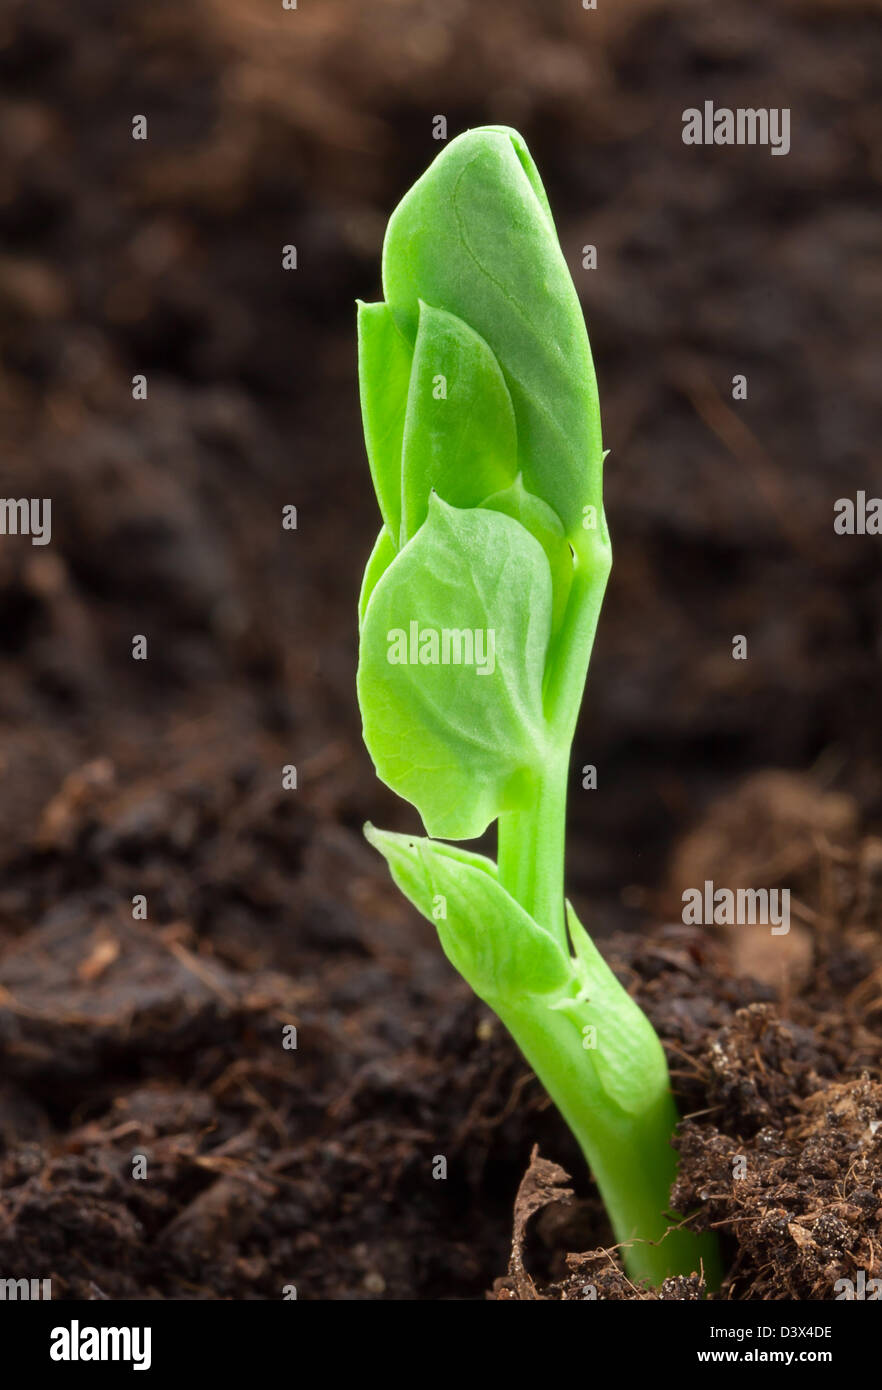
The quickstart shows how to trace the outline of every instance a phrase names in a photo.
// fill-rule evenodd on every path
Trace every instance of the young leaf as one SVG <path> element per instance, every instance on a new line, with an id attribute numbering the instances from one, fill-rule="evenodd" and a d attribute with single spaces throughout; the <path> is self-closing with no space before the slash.
<path id="1" fill-rule="evenodd" d="M 484 339 L 501 367 L 516 414 L 519 465 L 527 489 L 547 502 L 563 521 L 568 538 L 580 532 L 584 504 L 600 505 L 602 454 L 599 410 L 593 365 L 579 302 L 553 228 L 536 170 L 518 134 L 500 127 L 469 131 L 451 142 L 407 193 L 390 219 L 384 246 L 383 277 L 385 299 L 405 337 L 412 340 L 417 330 L 420 299 L 459 317 Z"/>
<path id="2" fill-rule="evenodd" d="M 421 913 L 436 926 L 442 946 L 449 960 L 482 999 L 492 1005 L 529 995 L 555 994 L 567 988 L 572 976 L 572 964 L 555 940 L 520 907 L 498 882 L 496 866 L 487 858 L 427 839 L 390 833 L 366 826 L 366 839 L 385 856 L 395 883 Z"/>
<path id="3" fill-rule="evenodd" d="M 564 534 L 563 525 L 555 512 L 539 498 L 526 491 L 520 473 L 509 487 L 485 498 L 481 505 L 487 509 L 500 511 L 520 522 L 541 544 L 549 562 L 553 585 L 552 633 L 557 632 L 563 618 L 572 584 L 574 568 L 573 554 Z"/>
<path id="4" fill-rule="evenodd" d="M 467 325 L 453 315 L 421 302 L 409 389 L 403 447 L 402 510 L 401 545 L 413 536 L 425 519 L 432 489 L 448 503 L 461 508 L 478 506 L 488 494 L 507 487 L 517 473 L 517 444 L 514 412 L 502 372 L 487 344 Z"/>
<path id="5" fill-rule="evenodd" d="M 542 676 L 550 633 L 551 579 L 547 559 L 539 543 L 517 522 L 497 511 L 455 509 L 433 494 L 426 522 L 378 580 L 367 604 L 362 625 L 358 686 L 365 740 L 381 779 L 417 807 L 430 835 L 453 839 L 477 838 L 500 812 L 530 804 L 533 784 L 549 757 L 542 707 Z"/>
<path id="6" fill-rule="evenodd" d="M 358 302 L 358 355 L 360 394 L 365 441 L 373 483 L 384 521 L 390 535 L 397 543 L 401 520 L 401 467 L 407 396 L 412 362 L 412 347 L 396 325 L 387 305 L 383 303 L 366 304 Z"/>
<path id="7" fill-rule="evenodd" d="M 366 566 L 358 601 L 359 630 L 363 621 L 367 605 L 374 588 L 382 575 L 393 561 L 398 553 L 397 549 L 385 525 L 378 536 Z"/>
<path id="8" fill-rule="evenodd" d="M 490 125 L 484 128 L 488 131 L 502 135 L 509 139 L 541 210 L 546 216 L 550 233 L 556 237 L 556 231 L 550 205 L 536 165 L 523 138 L 518 131 L 511 127 Z"/>
<path id="9" fill-rule="evenodd" d="M 598 1046 L 592 1053 L 599 1083 L 610 1100 L 627 1113 L 637 1115 L 662 1091 L 669 1089 L 667 1066 L 663 1048 L 648 1018 L 620 983 L 577 918 L 571 903 L 566 901 L 568 931 L 574 952 L 582 1002 L 572 1010 L 579 1027 L 592 1023 L 597 1027 Z"/>

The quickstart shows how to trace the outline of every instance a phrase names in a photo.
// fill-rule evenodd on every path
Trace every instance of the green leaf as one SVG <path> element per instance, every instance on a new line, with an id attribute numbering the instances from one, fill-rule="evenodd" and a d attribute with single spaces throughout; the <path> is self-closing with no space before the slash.
<path id="1" fill-rule="evenodd" d="M 396 557 L 398 551 L 385 525 L 378 536 L 366 566 L 362 582 L 358 603 L 359 627 L 361 627 L 367 605 L 374 588 L 382 575 Z"/>
<path id="2" fill-rule="evenodd" d="M 453 839 L 477 838 L 500 812 L 530 805 L 537 778 L 550 755 L 542 707 L 542 678 L 550 632 L 551 580 L 547 559 L 539 543 L 514 520 L 496 511 L 455 509 L 433 494 L 426 522 L 379 579 L 367 604 L 362 625 L 358 685 L 365 741 L 382 781 L 417 806 L 430 835 Z"/>
<path id="3" fill-rule="evenodd" d="M 501 135 L 509 139 L 540 207 L 546 217 L 552 232 L 556 234 L 552 212 L 538 169 L 530 154 L 525 141 L 518 131 L 511 127 L 491 125 L 483 128 L 493 133 Z"/>
<path id="4" fill-rule="evenodd" d="M 366 304 L 358 301 L 358 358 L 360 393 L 365 442 L 374 486 L 383 519 L 391 537 L 397 541 L 401 520 L 401 482 L 402 454 L 407 398 L 412 360 L 412 347 L 395 323 L 387 305 L 383 303 Z"/>
<path id="5" fill-rule="evenodd" d="M 509 487 L 485 498 L 481 505 L 487 509 L 500 511 L 520 522 L 541 544 L 549 562 L 553 587 L 552 632 L 556 632 L 562 622 L 573 581 L 574 565 L 573 553 L 565 537 L 562 523 L 555 512 L 545 503 L 524 488 L 520 473 Z"/>
<path id="6" fill-rule="evenodd" d="M 559 1004 L 555 1006 L 571 1013 L 579 1026 L 593 1023 L 597 1031 L 597 1047 L 587 1054 L 593 1059 L 599 1081 L 606 1095 L 629 1114 L 640 1114 L 658 1094 L 668 1088 L 667 1064 L 662 1046 L 648 1018 L 617 978 L 576 916 L 571 904 L 566 901 L 567 924 L 581 986 L 581 1002 L 572 1006 Z"/>
<path id="7" fill-rule="evenodd" d="M 421 913 L 436 926 L 443 949 L 449 960 L 482 999 L 492 1006 L 524 997 L 558 993 L 567 987 L 572 974 L 572 963 L 551 935 L 536 923 L 498 883 L 496 866 L 489 859 L 435 841 L 380 831 L 369 825 L 365 827 L 366 838 L 385 856 L 395 883 Z"/>
<path id="8" fill-rule="evenodd" d="M 580 532 L 583 504 L 600 505 L 602 470 L 600 418 L 593 364 L 578 298 L 558 243 L 537 171 L 519 135 L 502 127 L 470 131 L 450 142 L 404 197 L 389 221 L 383 256 L 384 295 L 399 326 L 409 340 L 416 337 L 420 300 L 455 314 L 485 340 L 502 369 L 516 416 L 519 466 L 528 490 L 542 498 L 560 516 L 569 539 Z"/>
<path id="9" fill-rule="evenodd" d="M 425 519 L 431 490 L 456 507 L 478 506 L 487 495 L 506 487 L 517 473 L 517 441 L 513 407 L 499 365 L 486 343 L 466 324 L 453 315 L 421 302 L 409 389 L 403 448 L 402 517 L 401 545 L 413 536 Z"/>

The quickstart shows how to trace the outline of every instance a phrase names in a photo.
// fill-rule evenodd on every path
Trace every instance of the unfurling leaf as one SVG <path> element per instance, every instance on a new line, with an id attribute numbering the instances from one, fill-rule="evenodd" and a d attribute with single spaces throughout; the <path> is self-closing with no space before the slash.
<path id="1" fill-rule="evenodd" d="M 433 495 L 426 522 L 380 577 L 368 600 L 362 624 L 358 686 L 365 740 L 381 779 L 417 807 L 430 835 L 459 840 L 479 836 L 499 813 L 528 804 L 548 755 L 542 700 L 542 674 L 550 633 L 552 576 L 542 546 L 516 521 L 494 510 L 457 510 Z"/>
<path id="2" fill-rule="evenodd" d="M 484 340 L 501 368 L 513 404 L 517 427 L 518 463 L 527 489 L 543 499 L 559 515 L 570 538 L 581 528 L 583 505 L 600 503 L 602 448 L 597 390 L 588 339 L 576 291 L 556 237 L 539 175 L 517 132 L 493 127 L 471 132 L 451 142 L 403 198 L 390 219 L 384 246 L 383 279 L 385 298 L 405 340 L 416 339 L 420 300 L 457 316 Z"/>
<path id="3" fill-rule="evenodd" d="M 358 340 L 360 393 L 365 442 L 373 483 L 386 528 L 397 545 L 401 522 L 401 463 L 407 400 L 412 361 L 412 346 L 398 328 L 387 305 L 383 303 L 368 304 L 358 303 Z"/>
<path id="4" fill-rule="evenodd" d="M 554 995 L 567 987 L 572 975 L 572 962 L 549 933 L 539 926 L 499 884 L 495 865 L 485 857 L 427 839 L 384 832 L 368 826 L 365 832 L 369 841 L 384 855 L 396 884 L 420 912 L 437 927 L 443 949 L 449 960 L 482 999 L 493 1005 L 531 995 Z M 446 914 L 440 921 L 434 909 L 439 896 L 445 901 Z"/>
<path id="5" fill-rule="evenodd" d="M 514 412 L 501 370 L 487 344 L 467 325 L 453 315 L 421 303 L 408 396 L 402 462 L 402 545 L 413 536 L 425 519 L 432 490 L 450 504 L 462 508 L 479 506 L 486 496 L 509 485 L 517 473 L 517 445 Z"/>

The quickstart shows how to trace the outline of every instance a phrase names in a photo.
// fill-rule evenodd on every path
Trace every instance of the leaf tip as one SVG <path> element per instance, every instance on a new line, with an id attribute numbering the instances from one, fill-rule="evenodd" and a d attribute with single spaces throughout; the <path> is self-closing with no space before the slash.
<path id="1" fill-rule="evenodd" d="M 363 824 L 362 831 L 365 838 L 374 848 L 379 848 L 379 833 L 374 825 L 369 820 Z"/>

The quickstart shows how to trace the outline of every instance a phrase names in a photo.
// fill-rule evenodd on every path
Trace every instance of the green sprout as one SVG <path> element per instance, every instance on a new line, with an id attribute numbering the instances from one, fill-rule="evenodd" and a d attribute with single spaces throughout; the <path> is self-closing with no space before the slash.
<path id="1" fill-rule="evenodd" d="M 505 1025 L 572 1129 L 595 1176 L 631 1275 L 653 1281 L 703 1268 L 710 1283 L 717 1274 L 714 1243 L 691 1232 L 667 1210 L 677 1159 L 670 1142 L 677 1119 L 663 1048 L 648 1019 L 612 973 L 563 895 L 568 758 L 612 555 L 602 504 L 603 455 L 597 390 L 587 333 L 538 172 L 520 135 L 505 127 L 470 130 L 447 145 L 392 213 L 383 251 L 384 302 L 358 305 L 359 375 L 366 448 L 383 524 L 366 569 L 359 603 L 360 655 L 357 684 L 365 741 L 380 779 L 417 808 L 430 839 L 366 829 L 400 889 L 436 927 L 447 958 Z M 477 838 L 498 820 L 498 862 L 440 841 Z"/>

